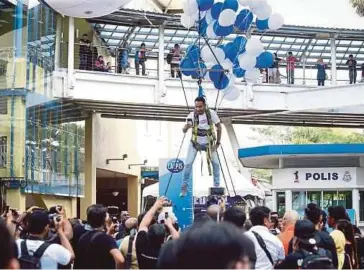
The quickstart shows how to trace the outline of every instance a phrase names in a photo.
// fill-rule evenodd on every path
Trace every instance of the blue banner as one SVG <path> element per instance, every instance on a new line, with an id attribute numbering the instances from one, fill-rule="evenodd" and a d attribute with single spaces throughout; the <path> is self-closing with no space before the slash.
<path id="1" fill-rule="evenodd" d="M 172 201 L 173 211 L 176 216 L 178 220 L 179 227 L 183 230 L 187 228 L 192 225 L 193 221 L 193 191 L 192 172 L 190 177 L 188 180 L 188 187 L 186 195 L 184 197 L 180 197 L 182 182 L 185 166 L 184 159 L 179 159 L 174 158 L 170 159 L 161 159 L 159 163 L 159 196 L 165 196 Z"/>

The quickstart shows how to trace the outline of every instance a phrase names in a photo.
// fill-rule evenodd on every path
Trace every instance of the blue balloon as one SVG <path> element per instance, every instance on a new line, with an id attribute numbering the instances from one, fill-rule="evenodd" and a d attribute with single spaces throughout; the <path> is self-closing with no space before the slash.
<path id="1" fill-rule="evenodd" d="M 263 31 L 269 29 L 268 20 L 270 19 L 262 20 L 257 19 L 256 22 L 257 29 L 260 31 Z"/>
<path id="2" fill-rule="evenodd" d="M 193 69 L 194 67 L 194 63 L 190 60 L 192 59 L 186 58 L 184 58 L 180 63 L 180 67 L 182 74 L 184 74 L 186 76 L 191 76 L 191 75 L 193 71 L 189 69 Z"/>
<path id="3" fill-rule="evenodd" d="M 202 18 L 197 24 L 197 29 L 199 34 L 203 36 L 206 35 L 206 31 L 208 26 L 208 24 L 205 18 Z"/>
<path id="4" fill-rule="evenodd" d="M 234 26 L 238 28 L 240 31 L 244 31 L 248 30 L 253 21 L 254 17 L 252 12 L 250 10 L 246 9 L 242 10 L 241 10 L 236 19 Z"/>
<path id="5" fill-rule="evenodd" d="M 211 15 L 214 20 L 218 20 L 219 17 L 221 12 L 222 12 L 223 8 L 223 3 L 219 2 L 219 3 L 214 4 L 211 10 Z"/>
<path id="6" fill-rule="evenodd" d="M 200 50 L 198 46 L 194 44 L 190 45 L 187 49 L 186 53 L 186 57 L 187 57 L 193 62 L 191 63 L 198 62 L 200 58 Z"/>
<path id="7" fill-rule="evenodd" d="M 245 74 L 246 70 L 242 69 L 239 65 L 240 64 L 235 64 L 233 68 L 233 73 L 237 78 L 241 78 L 245 76 Z"/>
<path id="8" fill-rule="evenodd" d="M 197 65 L 197 73 L 198 77 L 203 78 L 204 78 L 207 73 L 207 67 L 205 63 L 203 62 L 199 62 Z"/>
<path id="9" fill-rule="evenodd" d="M 235 11 L 237 11 L 239 7 L 239 5 L 238 0 L 225 0 L 223 4 L 223 9 L 231 9 Z"/>
<path id="10" fill-rule="evenodd" d="M 215 65 L 211 68 L 209 72 L 209 76 L 211 80 L 212 81 L 214 82 L 219 80 L 220 77 L 224 75 L 224 71 L 223 67 L 217 64 L 218 65 Z"/>
<path id="11" fill-rule="evenodd" d="M 212 8 L 214 4 L 214 0 L 197 0 L 197 3 L 200 11 L 206 11 Z"/>
<path id="12" fill-rule="evenodd" d="M 225 57 L 231 61 L 232 62 L 233 62 L 237 59 L 238 55 L 238 52 L 234 43 L 232 42 L 230 42 L 226 44 L 223 49 L 225 53 Z"/>
<path id="13" fill-rule="evenodd" d="M 238 54 L 243 54 L 246 50 L 245 46 L 246 48 L 247 39 L 245 37 L 239 36 L 241 37 L 237 37 L 233 42 L 235 47 L 238 52 Z"/>
<path id="14" fill-rule="evenodd" d="M 263 52 L 257 57 L 257 61 L 256 68 L 270 68 L 272 65 L 274 61 L 274 57 L 272 53 L 268 52 Z"/>
<path id="15" fill-rule="evenodd" d="M 221 37 L 222 36 L 224 37 L 229 35 L 234 32 L 234 27 L 233 25 L 226 27 L 220 26 L 217 20 L 214 24 L 213 28 L 214 32 L 216 35 Z"/>
<path id="16" fill-rule="evenodd" d="M 222 76 L 216 81 L 214 81 L 214 85 L 216 89 L 221 90 L 226 88 L 229 84 L 229 79 L 224 73 L 223 76 Z"/>

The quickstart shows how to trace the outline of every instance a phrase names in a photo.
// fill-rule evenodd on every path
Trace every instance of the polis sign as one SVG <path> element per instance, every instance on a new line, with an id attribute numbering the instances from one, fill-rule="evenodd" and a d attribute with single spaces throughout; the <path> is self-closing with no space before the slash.
<path id="1" fill-rule="evenodd" d="M 306 181 L 335 181 L 340 180 L 340 178 L 345 182 L 349 182 L 352 180 L 352 176 L 348 170 L 347 170 L 342 173 L 336 172 L 312 172 L 308 171 L 303 173 L 305 182 Z M 294 174 L 294 181 L 295 183 L 299 183 L 301 179 L 300 180 L 300 175 L 299 171 L 296 171 L 292 174 Z"/>
<path id="2" fill-rule="evenodd" d="M 339 174 L 335 172 L 333 173 L 305 173 L 305 180 L 314 180 L 318 181 L 320 180 L 324 181 L 329 180 L 338 180 L 339 178 Z"/>

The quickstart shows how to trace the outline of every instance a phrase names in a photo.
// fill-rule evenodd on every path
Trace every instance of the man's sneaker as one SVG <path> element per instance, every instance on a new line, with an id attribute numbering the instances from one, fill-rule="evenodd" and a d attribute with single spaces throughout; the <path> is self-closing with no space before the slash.
<path id="1" fill-rule="evenodd" d="M 185 197 L 187 193 L 187 185 L 185 184 L 183 184 L 181 188 L 180 198 L 181 197 Z"/>

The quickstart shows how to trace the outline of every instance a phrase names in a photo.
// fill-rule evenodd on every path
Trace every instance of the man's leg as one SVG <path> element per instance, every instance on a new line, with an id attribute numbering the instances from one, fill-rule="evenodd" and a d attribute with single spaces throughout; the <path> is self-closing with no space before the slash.
<path id="1" fill-rule="evenodd" d="M 185 167 L 182 182 L 181 192 L 180 196 L 182 197 L 186 195 L 188 187 L 188 181 L 191 175 L 192 170 L 193 168 L 193 164 L 197 154 L 197 150 L 193 147 L 192 143 L 190 143 L 188 149 L 187 157 L 185 163 Z"/>
<path id="2" fill-rule="evenodd" d="M 211 155 L 211 162 L 213 170 L 213 175 L 214 187 L 219 187 L 220 185 L 220 168 L 218 156 L 217 151 L 213 151 Z"/>
<path id="3" fill-rule="evenodd" d="M 144 60 L 141 64 L 142 68 L 142 75 L 145 76 L 146 76 L 146 69 L 145 62 Z"/>
<path id="4" fill-rule="evenodd" d="M 354 73 L 354 84 L 356 84 L 357 76 L 357 70 L 355 70 Z"/>
<path id="5" fill-rule="evenodd" d="M 171 77 L 174 78 L 175 78 L 175 70 L 173 64 L 170 64 L 171 73 Z"/>
<path id="6" fill-rule="evenodd" d="M 353 70 L 349 70 L 349 74 L 350 84 L 353 84 Z"/>
<path id="7" fill-rule="evenodd" d="M 136 60 L 135 63 L 136 75 L 139 75 L 139 61 Z"/>

